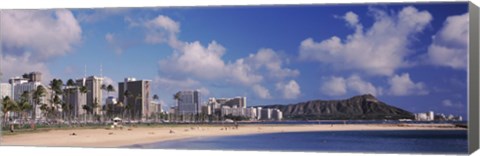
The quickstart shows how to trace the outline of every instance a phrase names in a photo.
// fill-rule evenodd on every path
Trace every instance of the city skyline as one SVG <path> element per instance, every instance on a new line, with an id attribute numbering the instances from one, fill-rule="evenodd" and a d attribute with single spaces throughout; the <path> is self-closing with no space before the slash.
<path id="1" fill-rule="evenodd" d="M 372 94 L 391 105 L 416 113 L 430 110 L 466 116 L 467 105 L 466 56 L 468 22 L 467 5 L 462 3 L 395 5 L 351 5 L 339 7 L 335 5 L 311 6 L 258 6 L 217 8 L 213 7 L 85 9 L 26 11 L 2 11 L 2 41 L 4 81 L 12 76 L 34 71 L 44 72 L 44 81 L 49 81 L 53 78 L 76 79 L 85 75 L 84 65 L 87 65 L 87 75 L 103 75 L 105 83 L 115 85 L 126 77 L 133 77 L 152 80 L 151 94 L 158 94 L 166 107 L 175 106 L 172 94 L 180 90 L 199 89 L 205 97 L 228 97 L 243 96 L 248 97 L 249 106 L 271 104 L 287 104 L 316 99 L 342 99 L 360 94 Z M 18 31 L 28 26 L 33 27 L 24 31 Z M 21 25 L 25 22 L 35 23 L 32 25 Z"/>

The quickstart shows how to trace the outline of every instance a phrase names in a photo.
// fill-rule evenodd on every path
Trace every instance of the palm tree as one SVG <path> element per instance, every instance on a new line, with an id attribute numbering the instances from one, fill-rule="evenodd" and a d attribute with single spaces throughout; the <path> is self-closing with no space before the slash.
<path id="1" fill-rule="evenodd" d="M 129 113 L 128 114 L 127 116 L 130 123 L 130 121 L 132 116 L 132 112 L 134 105 L 133 107 L 133 103 L 127 103 L 124 108 L 125 111 Z"/>
<path id="2" fill-rule="evenodd" d="M 76 85 L 73 79 L 68 79 L 64 90 L 66 90 L 65 94 L 66 93 L 67 94 L 66 98 L 67 96 L 66 102 L 62 103 L 62 110 L 65 110 L 67 114 L 67 119 L 69 119 L 69 123 L 72 118 L 73 114 L 71 111 L 73 108 L 72 104 L 68 103 L 71 101 L 69 99 L 72 92 L 72 87 L 76 86 Z"/>
<path id="3" fill-rule="evenodd" d="M 89 112 L 90 108 L 89 106 L 85 104 L 85 105 L 82 106 L 82 110 L 83 108 L 85 113 L 84 116 L 85 121 L 84 119 L 85 125 L 86 123 L 87 112 Z"/>
<path id="4" fill-rule="evenodd" d="M 92 110 L 91 110 L 95 119 L 97 118 L 97 108 L 101 107 L 100 106 L 99 102 L 98 104 L 98 100 L 99 99 L 95 98 L 92 104 L 94 104 L 90 107 L 92 107 Z"/>
<path id="5" fill-rule="evenodd" d="M 54 111 L 50 112 L 55 116 L 56 116 L 56 112 L 59 112 L 61 107 L 61 105 L 60 100 L 56 100 L 54 100 L 56 98 L 58 99 L 58 95 L 59 96 L 63 95 L 63 91 L 62 89 L 63 85 L 63 81 L 60 79 L 53 79 L 50 83 L 50 88 L 51 88 L 53 92 L 51 96 L 52 100 L 52 104 L 51 109 Z"/>
<path id="6" fill-rule="evenodd" d="M 109 92 L 115 92 L 115 89 L 111 84 L 106 87 L 107 94 L 109 94 Z"/>
<path id="7" fill-rule="evenodd" d="M 109 92 L 110 93 L 111 92 L 115 92 L 115 89 L 111 84 L 107 86 L 106 89 L 108 96 L 110 96 Z M 106 112 L 109 112 L 106 114 L 111 114 L 113 108 L 113 104 L 112 106 L 108 105 L 106 105 L 106 110 L 107 108 Z"/>
<path id="8" fill-rule="evenodd" d="M 43 116 L 47 117 L 48 115 L 49 108 L 47 104 L 41 104 L 40 108 L 41 112 L 42 110 Z"/>
<path id="9" fill-rule="evenodd" d="M 121 108 L 121 110 L 120 110 L 122 114 L 122 119 L 124 119 L 125 114 L 124 116 L 125 112 L 124 106 L 123 102 L 119 101 L 115 104 L 115 108 Z M 115 113 L 117 113 L 116 110 Z"/>
<path id="10" fill-rule="evenodd" d="M 129 112 L 131 108 L 129 104 L 128 99 L 131 95 L 132 94 L 128 91 L 130 90 L 125 90 L 123 94 L 124 96 L 124 106 L 125 104 L 124 109 L 124 111 L 127 111 L 129 115 L 130 114 L 132 113 L 130 112 Z M 128 115 L 126 116 L 130 118 Z"/>
<path id="11" fill-rule="evenodd" d="M 17 104 L 18 104 L 19 111 L 22 125 L 24 124 L 24 121 L 27 117 L 28 112 L 31 110 L 32 110 L 32 106 L 29 101 L 30 97 L 30 95 L 28 91 L 24 91 L 20 97 L 20 99 Z"/>
<path id="12" fill-rule="evenodd" d="M 82 95 L 86 94 L 88 91 L 87 87 L 82 85 L 83 86 L 80 86 L 79 90 Z M 86 110 L 84 111 L 85 123 L 86 121 L 86 116 L 88 113 L 88 109 L 84 109 L 89 107 L 86 107 L 86 103 L 85 105 L 83 105 L 82 109 Z"/>
<path id="13" fill-rule="evenodd" d="M 2 112 L 4 116 L 3 125 L 5 127 L 8 120 L 9 111 L 10 112 L 17 110 L 17 103 L 16 105 L 15 101 L 11 100 L 9 96 L 5 96 L 2 100 Z"/>
<path id="14" fill-rule="evenodd" d="M 34 110 L 32 114 L 32 122 L 34 122 L 36 117 L 37 112 L 36 111 L 37 106 L 40 105 L 44 105 L 40 103 L 41 98 L 45 96 L 47 91 L 46 90 L 42 85 L 38 85 L 40 86 L 37 86 L 36 90 L 33 91 L 32 100 L 33 98 L 34 104 L 33 110 Z"/>
<path id="15" fill-rule="evenodd" d="M 143 105 L 141 102 L 139 105 L 137 101 L 140 100 L 140 103 L 142 99 L 142 95 L 141 94 L 137 94 L 139 95 L 135 96 L 135 104 L 136 106 Z M 135 115 L 134 113 L 134 120 L 136 116 L 137 117 L 140 117 L 140 119 L 142 118 L 142 114 L 139 114 L 138 115 L 138 110 L 134 110 Z M 146 113 L 147 115 L 148 118 L 148 113 Z M 141 113 L 141 109 L 140 112 Z M 143 106 L 142 107 L 143 109 Z"/>
<path id="16" fill-rule="evenodd" d="M 178 92 L 173 95 L 173 99 L 174 99 L 176 103 L 176 107 L 177 109 L 175 110 L 178 110 L 178 102 L 182 100 L 180 99 L 181 95 L 181 92 Z M 180 112 L 175 111 L 175 121 L 176 119 L 178 114 L 182 115 L 181 116 L 182 122 L 183 120 L 183 114 L 178 113 Z"/>
<path id="17" fill-rule="evenodd" d="M 51 106 L 52 112 L 51 112 L 54 117 L 57 118 L 58 115 L 57 110 L 58 112 L 61 107 L 62 101 L 59 96 L 60 95 L 54 95 L 52 101 L 51 99 L 51 103 L 54 105 Z"/>

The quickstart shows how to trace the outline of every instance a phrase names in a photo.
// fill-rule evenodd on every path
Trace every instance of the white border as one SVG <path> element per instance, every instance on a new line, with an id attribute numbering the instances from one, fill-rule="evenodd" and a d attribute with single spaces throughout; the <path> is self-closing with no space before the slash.
<path id="1" fill-rule="evenodd" d="M 265 0 L 227 0 L 223 1 L 213 0 L 183 0 L 169 1 L 147 0 L 126 0 L 122 1 L 116 0 L 101 0 L 97 1 L 89 0 L 18 0 L 9 1 L 5 0 L 0 0 L 0 9 L 40 9 L 63 8 L 92 8 L 115 7 L 147 7 L 186 6 L 226 6 L 249 5 L 276 5 L 299 4 L 346 4 L 353 3 L 357 4 L 362 3 L 398 3 L 431 2 L 449 2 L 453 1 L 437 0 L 352 0 L 345 1 L 335 0 L 277 0 L 273 1 Z M 244 151 L 210 151 L 204 150 L 200 151 L 196 150 L 163 150 L 141 149 L 127 149 L 105 148 L 80 148 L 58 147 L 33 147 L 11 146 L 0 146 L 0 151 L 1 155 L 37 155 L 62 156 L 67 155 L 71 156 L 100 155 L 110 155 L 121 156 L 126 155 L 130 156 L 147 155 L 196 155 L 194 156 L 209 155 L 250 156 L 260 155 L 264 156 L 268 155 L 277 156 L 303 155 L 307 156 L 314 155 L 401 155 L 399 154 L 387 154 L 343 153 L 318 153 L 296 152 L 266 152 Z M 480 155 L 480 151 L 476 151 L 473 155 Z M 466 2 L 463 0 L 452 0 L 457 2 Z M 473 1 L 477 5 L 480 3 Z M 413 154 L 404 154 L 408 156 Z"/>
<path id="2" fill-rule="evenodd" d="M 61 8 L 88 8 L 111 7 L 140 7 L 171 6 L 225 6 L 248 5 L 276 5 L 299 4 L 338 4 L 361 3 L 376 3 L 380 2 L 389 3 L 428 2 L 449 2 L 453 1 L 460 2 L 466 2 L 466 0 L 427 0 L 429 1 L 421 0 L 349 0 L 345 1 L 339 0 L 268 0 L 227 0 L 223 1 L 213 0 L 181 0 L 169 1 L 147 0 L 125 0 L 121 1 L 115 0 L 102 0 L 98 1 L 88 0 L 60 0 L 62 1 L 54 0 L 17 0 L 5 2 L 5 1 L 0 3 L 0 9 L 38 9 Z"/>

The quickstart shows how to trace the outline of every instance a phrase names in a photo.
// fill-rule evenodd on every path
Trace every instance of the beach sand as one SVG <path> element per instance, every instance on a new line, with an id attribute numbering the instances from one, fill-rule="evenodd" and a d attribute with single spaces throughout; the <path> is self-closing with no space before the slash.
<path id="1" fill-rule="evenodd" d="M 225 136 L 254 134 L 265 133 L 290 132 L 323 131 L 365 130 L 452 130 L 456 129 L 461 130 L 467 130 L 462 128 L 456 128 L 452 125 L 432 124 L 355 124 L 315 125 L 240 125 L 237 130 L 231 125 L 224 126 L 220 125 L 181 125 L 169 127 L 164 126 L 156 127 L 126 127 L 122 129 L 81 129 L 53 130 L 45 132 L 32 133 L 28 133 L 13 135 L 2 136 L 0 145 L 44 146 L 67 147 L 119 147 L 137 144 L 142 144 L 165 141 L 191 138 L 198 137 Z"/>

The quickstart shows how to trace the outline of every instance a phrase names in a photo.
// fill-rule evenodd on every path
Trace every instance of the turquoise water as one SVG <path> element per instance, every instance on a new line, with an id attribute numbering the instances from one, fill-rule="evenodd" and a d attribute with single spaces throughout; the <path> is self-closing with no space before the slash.
<path id="1" fill-rule="evenodd" d="M 169 149 L 185 149 L 208 150 L 238 150 L 261 151 L 291 151 L 326 152 L 340 152 L 385 153 L 414 153 L 437 154 L 467 154 L 468 150 L 467 135 L 467 130 L 401 130 L 399 131 L 343 131 L 321 132 L 292 132 L 236 136 L 218 137 L 201 137 L 190 139 L 129 146 L 129 148 Z"/>

